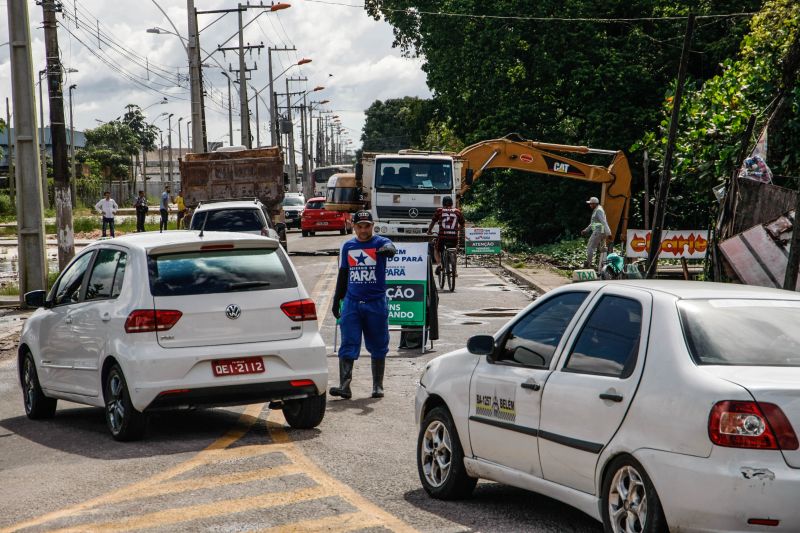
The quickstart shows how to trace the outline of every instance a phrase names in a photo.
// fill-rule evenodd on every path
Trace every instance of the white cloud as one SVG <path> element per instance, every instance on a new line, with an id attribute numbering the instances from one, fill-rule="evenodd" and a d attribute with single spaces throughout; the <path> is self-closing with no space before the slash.
<path id="1" fill-rule="evenodd" d="M 322 84 L 326 90 L 309 94 L 309 100 L 330 99 L 330 109 L 340 116 L 356 145 L 364 122 L 363 111 L 376 99 L 384 100 L 408 95 L 426 97 L 430 95 L 420 61 L 401 57 L 399 50 L 390 47 L 394 36 L 388 23 L 374 21 L 361 9 L 290 0 L 292 8 L 262 15 L 245 30 L 245 42 L 281 47 L 297 47 L 297 52 L 273 52 L 275 75 L 302 57 L 312 58 L 312 63 L 290 69 L 286 75 L 309 78 L 307 82 L 291 83 L 291 91 L 303 91 Z M 179 116 L 190 118 L 188 89 L 174 86 L 177 73 L 186 76 L 186 56 L 180 41 L 176 36 L 146 33 L 145 29 L 157 26 L 172 31 L 172 27 L 151 0 L 77 0 L 78 19 L 90 27 L 97 26 L 90 14 L 99 19 L 102 30 L 136 55 L 131 59 L 98 42 L 95 33 L 59 17 L 59 39 L 64 64 L 79 71 L 66 77 L 64 85 L 77 84 L 74 103 L 75 123 L 78 129 L 96 127 L 95 119 L 109 120 L 123 114 L 125 104 L 134 103 L 144 108 L 162 99 L 158 92 L 146 89 L 117 72 L 86 49 L 79 39 L 108 61 L 142 83 L 170 95 L 167 105 L 154 105 L 145 112 L 166 130 L 166 120 L 158 117 L 161 112 L 174 113 L 173 126 Z M 204 69 L 204 78 L 213 88 L 206 113 L 209 140 L 227 139 L 228 129 L 227 111 L 220 105 L 227 102 L 227 83 L 218 68 Z M 237 15 L 232 12 L 201 33 L 201 46 L 209 53 L 237 30 Z M 34 73 L 44 67 L 44 49 L 41 26 L 42 10 L 33 0 L 28 0 L 33 44 Z M 182 35 L 187 34 L 186 0 L 157 0 L 173 21 Z M 259 90 L 267 84 L 266 48 L 260 55 L 255 52 L 245 60 L 249 68 L 256 62 L 259 69 L 251 73 L 251 83 Z M 0 97 L 10 96 L 10 73 L 9 46 L 0 47 Z M 230 8 L 233 4 L 222 0 L 195 0 L 197 10 Z M 236 53 L 214 53 L 213 58 L 223 65 L 238 67 Z M 199 25 L 202 29 L 220 15 L 200 15 Z M 64 0 L 64 9 L 71 19 L 75 12 L 74 0 Z M 0 43 L 7 42 L 8 28 L 0 23 Z M 149 82 L 147 70 L 134 61 L 150 62 Z M 257 14 L 257 9 L 244 14 L 245 23 Z M 280 79 L 275 90 L 285 93 L 285 82 Z M 234 109 L 238 111 L 238 96 L 233 92 Z M 260 115 L 263 122 L 267 114 L 262 105 Z M 236 46 L 235 38 L 223 46 Z M 234 116 L 234 128 L 238 127 L 239 117 Z M 0 1 L 0 9 L 6 11 L 5 3 Z M 262 140 L 267 135 L 262 124 Z"/>

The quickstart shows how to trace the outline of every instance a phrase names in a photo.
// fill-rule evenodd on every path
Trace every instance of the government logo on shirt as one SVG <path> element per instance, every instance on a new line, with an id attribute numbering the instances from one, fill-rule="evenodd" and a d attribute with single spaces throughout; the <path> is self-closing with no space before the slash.
<path id="1" fill-rule="evenodd" d="M 372 266 L 373 267 L 377 265 L 377 257 L 375 248 L 366 248 L 364 249 L 354 249 L 348 250 L 348 264 L 351 268 L 355 267 L 368 266 L 366 267 Z"/>

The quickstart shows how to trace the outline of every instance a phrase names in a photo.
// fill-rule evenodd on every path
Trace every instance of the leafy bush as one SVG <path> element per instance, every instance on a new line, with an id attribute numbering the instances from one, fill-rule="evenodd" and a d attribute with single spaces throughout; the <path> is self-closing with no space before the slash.
<path id="1" fill-rule="evenodd" d="M 16 216 L 16 211 L 14 207 L 14 204 L 11 198 L 8 194 L 0 194 L 0 216 Z"/>

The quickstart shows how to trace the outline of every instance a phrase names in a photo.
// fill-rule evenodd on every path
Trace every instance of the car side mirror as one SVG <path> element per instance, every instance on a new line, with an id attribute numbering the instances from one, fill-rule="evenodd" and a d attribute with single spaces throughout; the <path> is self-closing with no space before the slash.
<path id="1" fill-rule="evenodd" d="M 485 355 L 490 356 L 494 353 L 495 345 L 494 337 L 490 335 L 476 335 L 469 338 L 467 345 L 467 350 L 471 353 L 477 355 Z"/>
<path id="2" fill-rule="evenodd" d="M 465 183 L 469 186 L 473 185 L 474 179 L 474 170 L 471 168 L 467 168 L 465 174 Z"/>
<path id="3" fill-rule="evenodd" d="M 44 307 L 46 304 L 46 291 L 42 290 L 36 290 L 24 294 L 24 301 L 26 306 L 31 308 L 35 308 Z"/>

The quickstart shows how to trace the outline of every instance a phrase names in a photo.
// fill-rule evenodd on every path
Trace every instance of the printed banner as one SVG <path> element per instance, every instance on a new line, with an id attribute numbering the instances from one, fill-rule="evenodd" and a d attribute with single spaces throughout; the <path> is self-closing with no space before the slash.
<path id="1" fill-rule="evenodd" d="M 501 240 L 501 232 L 500 228 L 465 228 L 465 255 L 494 254 L 496 255 L 502 253 Z"/>
<path id="2" fill-rule="evenodd" d="M 428 259 L 428 243 L 412 243 L 395 243 L 398 252 L 387 261 L 386 274 L 387 296 L 389 300 L 389 325 L 424 326 L 426 321 L 426 306 Z"/>
<path id="3" fill-rule="evenodd" d="M 708 230 L 664 230 L 662 236 L 660 258 L 669 258 L 704 259 L 708 246 Z M 651 230 L 628 229 L 626 243 L 626 257 L 647 257 L 650 248 Z"/>

